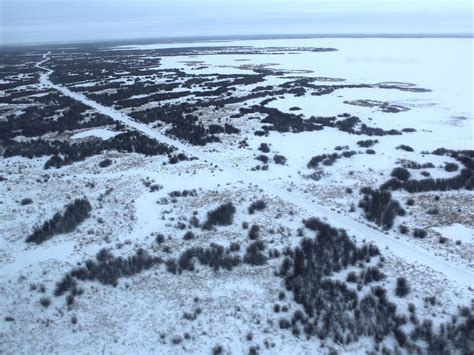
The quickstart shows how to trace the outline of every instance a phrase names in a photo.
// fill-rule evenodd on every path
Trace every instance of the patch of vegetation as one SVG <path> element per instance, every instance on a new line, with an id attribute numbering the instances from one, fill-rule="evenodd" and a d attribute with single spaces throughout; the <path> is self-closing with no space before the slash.
<path id="1" fill-rule="evenodd" d="M 7 144 L 3 154 L 4 158 L 16 156 L 22 156 L 28 158 L 39 157 L 47 155 L 52 155 L 50 159 L 45 163 L 44 169 L 57 168 L 77 162 L 82 161 L 89 157 L 103 153 L 105 151 L 116 151 L 126 153 L 136 153 L 153 156 L 156 155 L 162 155 L 171 153 L 174 149 L 166 145 L 135 131 L 131 131 L 119 134 L 110 139 L 106 140 L 80 141 L 76 142 L 53 140 L 34 139 L 22 142 L 12 141 Z"/>
<path id="2" fill-rule="evenodd" d="M 255 211 L 261 211 L 265 209 L 266 207 L 267 206 L 265 201 L 263 200 L 259 200 L 252 202 L 250 206 L 248 208 L 248 213 L 250 214 L 254 214 Z"/>
<path id="3" fill-rule="evenodd" d="M 33 200 L 30 198 L 23 198 L 20 202 L 20 203 L 22 206 L 29 205 L 33 203 Z"/>
<path id="4" fill-rule="evenodd" d="M 398 279 L 397 277 L 396 288 L 395 292 L 398 297 L 405 297 L 410 292 L 410 288 L 407 280 L 403 277 L 399 277 Z"/>
<path id="5" fill-rule="evenodd" d="M 237 254 L 235 248 L 227 248 L 227 249 L 220 245 L 213 243 L 208 248 L 196 247 L 190 248 L 186 250 L 179 256 L 178 260 L 171 259 L 167 261 L 167 268 L 169 272 L 175 273 L 181 273 L 184 271 L 195 271 L 195 260 L 197 260 L 201 265 L 210 267 L 217 271 L 220 269 L 231 270 L 242 262 L 242 258 Z"/>
<path id="6" fill-rule="evenodd" d="M 215 226 L 223 226 L 232 225 L 234 216 L 236 209 L 232 202 L 227 203 L 223 204 L 214 210 L 209 212 L 208 212 L 206 221 L 203 226 L 203 228 L 208 230 L 213 228 Z"/>
<path id="7" fill-rule="evenodd" d="M 256 266 L 264 265 L 267 261 L 267 257 L 262 253 L 265 249 L 265 244 L 262 240 L 257 240 L 249 245 L 246 250 L 243 260 L 245 263 L 250 264 Z"/>
<path id="8" fill-rule="evenodd" d="M 270 148 L 268 144 L 266 143 L 261 143 L 258 149 L 259 150 L 264 153 L 268 153 L 270 152 Z"/>
<path id="9" fill-rule="evenodd" d="M 97 281 L 105 285 L 111 285 L 116 286 L 119 278 L 132 276 L 150 268 L 158 264 L 163 263 L 161 259 L 150 255 L 143 249 L 138 249 L 135 254 L 125 258 L 120 256 L 116 258 L 108 249 L 101 249 L 97 254 L 95 259 L 90 259 L 86 261 L 84 266 L 74 268 L 63 277 L 57 284 L 54 292 L 55 296 L 60 296 L 69 291 L 73 295 L 78 294 L 77 281 Z"/>
<path id="10" fill-rule="evenodd" d="M 357 145 L 359 145 L 359 147 L 365 148 L 369 148 L 373 146 L 374 145 L 380 141 L 376 140 L 373 140 L 369 139 L 367 140 L 361 140 L 357 142 Z"/>
<path id="11" fill-rule="evenodd" d="M 275 164 L 284 165 L 286 164 L 287 160 L 287 158 L 285 156 L 276 154 L 278 155 L 274 155 L 273 160 Z"/>
<path id="12" fill-rule="evenodd" d="M 396 216 L 405 216 L 405 211 L 401 206 L 397 200 L 393 200 L 390 192 L 383 190 L 373 190 L 369 188 L 365 188 L 361 190 L 364 195 L 358 206 L 364 210 L 364 215 L 366 219 L 373 222 L 387 230 L 392 227 Z"/>
<path id="13" fill-rule="evenodd" d="M 248 234 L 249 238 L 249 239 L 254 240 L 258 239 L 260 234 L 260 227 L 258 225 L 254 224 L 253 224 L 250 229 Z"/>
<path id="14" fill-rule="evenodd" d="M 401 150 L 403 150 L 409 152 L 414 152 L 414 149 L 411 147 L 407 145 L 402 144 L 402 145 L 397 146 L 396 149 Z"/>
<path id="15" fill-rule="evenodd" d="M 398 179 L 398 180 L 405 181 L 409 179 L 411 175 L 409 171 L 406 169 L 401 167 L 397 167 L 393 169 L 391 173 L 391 176 Z"/>
<path id="16" fill-rule="evenodd" d="M 427 235 L 427 231 L 423 229 L 415 228 L 413 231 L 413 236 L 416 238 L 422 239 L 426 237 Z"/>
<path id="17" fill-rule="evenodd" d="M 93 209 L 90 203 L 87 199 L 76 199 L 75 201 L 67 205 L 66 205 L 64 213 L 57 212 L 50 220 L 44 222 L 41 226 L 34 229 L 33 233 L 26 238 L 26 242 L 40 244 L 58 234 L 70 233 L 89 216 L 89 212 Z"/>
<path id="18" fill-rule="evenodd" d="M 331 166 L 337 160 L 343 157 L 345 158 L 349 158 L 357 154 L 355 151 L 344 151 L 344 152 L 340 154 L 336 153 L 328 154 L 324 154 L 312 157 L 308 164 L 307 165 L 308 168 L 317 168 L 320 163 L 327 166 Z"/>
<path id="19" fill-rule="evenodd" d="M 459 167 L 456 163 L 446 163 L 444 167 L 444 169 L 448 172 L 453 172 L 458 171 Z"/>

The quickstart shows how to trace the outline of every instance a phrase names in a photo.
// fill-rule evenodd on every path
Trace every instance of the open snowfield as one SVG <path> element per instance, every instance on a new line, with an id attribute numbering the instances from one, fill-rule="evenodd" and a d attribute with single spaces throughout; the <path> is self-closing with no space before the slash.
<path id="1" fill-rule="evenodd" d="M 6 105 L 1 107 L 0 174 L 0 353 L 251 353 L 286 354 L 394 352 L 408 353 L 469 353 L 474 347 L 473 331 L 465 328 L 474 306 L 474 226 L 473 159 L 473 39 L 327 39 L 227 41 L 68 49 L 33 49 L 28 55 L 2 54 L 19 60 L 9 66 L 0 85 Z M 231 220 L 211 224 L 212 212 L 232 202 Z M 349 262 L 345 248 L 355 248 L 361 256 L 369 244 L 380 252 Z M 78 199 L 86 200 L 84 217 L 67 217 L 70 204 Z M 56 227 L 53 216 L 58 212 L 73 226 Z M 307 251 L 308 240 L 320 240 L 312 260 Z M 129 260 L 115 275 L 112 266 L 119 256 Z M 309 223 L 313 217 L 348 234 Z M 222 255 L 208 257 L 216 244 L 222 247 Z M 373 268 L 381 269 L 383 277 L 367 276 Z M 401 292 L 400 278 L 408 281 L 408 293 Z M 458 319 L 447 332 L 442 332 L 457 314 Z M 259 200 L 265 206 L 252 210 L 251 205 Z M 105 247 L 114 256 L 98 256 Z M 60 281 L 72 280 L 60 293 Z M 352 291 L 358 301 L 345 301 Z M 422 320 L 431 321 L 429 332 Z M 206 258 L 197 249 L 207 250 Z M 130 256 L 143 258 L 135 263 Z"/>

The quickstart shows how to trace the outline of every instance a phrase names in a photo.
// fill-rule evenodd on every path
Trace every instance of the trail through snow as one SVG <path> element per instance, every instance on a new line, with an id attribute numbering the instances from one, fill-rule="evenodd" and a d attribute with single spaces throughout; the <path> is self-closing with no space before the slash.
<path id="1" fill-rule="evenodd" d="M 388 248 L 394 255 L 403 259 L 409 263 L 416 263 L 426 266 L 443 275 L 448 279 L 464 286 L 474 288 L 474 273 L 443 260 L 417 246 L 409 244 L 395 238 L 393 233 L 385 234 L 377 230 L 343 215 L 336 213 L 325 207 L 313 203 L 289 192 L 257 178 L 248 173 L 209 156 L 194 147 L 172 138 L 166 136 L 133 119 L 117 110 L 100 104 L 79 93 L 74 92 L 63 86 L 55 84 L 48 77 L 54 71 L 42 65 L 49 60 L 50 51 L 43 55 L 43 60 L 37 63 L 36 67 L 45 71 L 40 76 L 40 83 L 56 90 L 69 97 L 81 102 L 86 105 L 111 118 L 137 130 L 161 142 L 172 146 L 188 154 L 210 163 L 239 180 L 252 184 L 264 190 L 267 194 L 275 196 L 306 211 L 311 215 L 327 220 L 333 226 L 344 229 L 350 234 L 374 243 L 382 250 Z"/>

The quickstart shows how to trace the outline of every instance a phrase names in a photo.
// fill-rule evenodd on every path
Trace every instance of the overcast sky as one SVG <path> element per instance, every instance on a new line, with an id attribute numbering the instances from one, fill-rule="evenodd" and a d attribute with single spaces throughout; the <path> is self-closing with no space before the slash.
<path id="1" fill-rule="evenodd" d="M 93 40 L 195 36 L 244 35 L 257 34 L 395 34 L 473 34 L 473 6 L 471 0 L 263 0 L 0 0 L 0 44 L 44 43 Z"/>

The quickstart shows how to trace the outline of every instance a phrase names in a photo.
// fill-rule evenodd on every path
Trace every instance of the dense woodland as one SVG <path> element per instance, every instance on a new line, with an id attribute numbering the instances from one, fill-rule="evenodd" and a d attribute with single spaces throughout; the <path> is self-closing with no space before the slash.
<path id="1" fill-rule="evenodd" d="M 284 280 L 287 290 L 293 293 L 294 300 L 302 306 L 302 310 L 296 310 L 291 318 L 280 318 L 280 328 L 291 329 L 295 336 L 317 337 L 322 340 L 330 338 L 337 344 L 349 344 L 357 341 L 362 337 L 368 336 L 375 341 L 374 351 L 379 352 L 397 351 L 400 347 L 410 352 L 434 353 L 439 354 L 457 352 L 468 355 L 474 344 L 474 309 L 462 308 L 459 316 L 453 317 L 451 321 L 436 329 L 430 320 L 420 321 L 416 316 L 415 306 L 410 307 L 410 321 L 415 329 L 408 335 L 402 328 L 409 321 L 403 311 L 398 309 L 386 289 L 379 285 L 370 286 L 371 282 L 381 281 L 384 277 L 378 269 L 367 266 L 371 259 L 380 254 L 377 248 L 371 245 L 356 246 L 344 231 L 335 229 L 316 219 L 310 219 L 305 222 L 306 227 L 314 231 L 316 237 L 303 239 L 299 246 L 287 253 L 280 267 L 280 275 Z M 357 265 L 364 268 L 360 282 L 370 288 L 368 292 L 359 292 L 345 282 L 335 281 L 330 278 L 332 274 Z M 397 296 L 404 297 L 408 291 L 406 279 L 398 279 L 397 284 Z M 392 349 L 380 344 L 388 337 L 394 337 L 396 342 Z M 353 274 L 349 283 L 357 282 L 358 277 Z"/>
<path id="2" fill-rule="evenodd" d="M 114 151 L 128 153 L 137 153 L 150 156 L 171 154 L 175 149 L 148 137 L 136 131 L 127 131 L 107 140 L 95 139 L 75 142 L 69 141 L 34 139 L 23 142 L 12 141 L 3 152 L 4 158 L 15 156 L 21 156 L 29 158 L 52 155 L 44 166 L 45 169 L 56 168 L 82 161 L 89 157 L 101 154 L 107 151 Z"/>
<path id="3" fill-rule="evenodd" d="M 458 174 L 449 178 L 428 178 L 420 180 L 406 178 L 400 179 L 400 176 L 396 176 L 380 186 L 380 189 L 385 190 L 395 190 L 402 189 L 412 193 L 434 191 L 444 191 L 464 189 L 469 190 L 474 189 L 474 151 L 470 150 L 464 151 L 454 151 L 441 148 L 432 152 L 433 155 L 448 156 L 454 158 L 464 166 Z M 452 172 L 457 170 L 457 168 L 447 168 Z M 431 165 L 426 165 L 425 163 L 424 167 L 431 167 Z M 416 164 L 414 168 L 419 168 Z M 411 163 L 408 167 L 413 166 Z"/>

